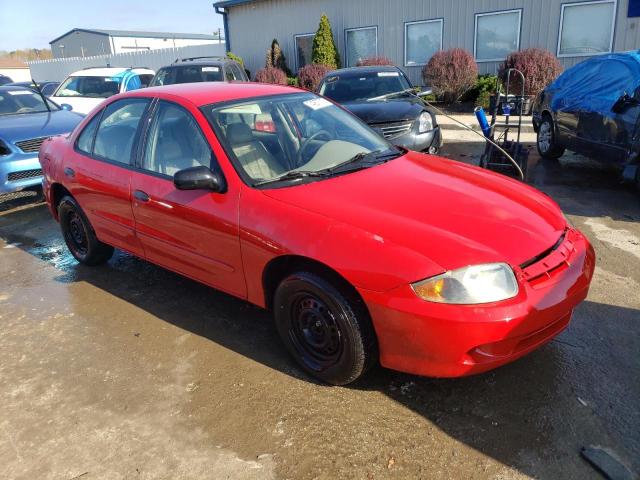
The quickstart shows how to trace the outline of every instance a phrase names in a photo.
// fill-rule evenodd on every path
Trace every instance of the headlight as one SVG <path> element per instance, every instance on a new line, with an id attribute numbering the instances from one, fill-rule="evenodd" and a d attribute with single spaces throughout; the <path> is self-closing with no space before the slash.
<path id="1" fill-rule="evenodd" d="M 478 304 L 495 302 L 511 298 L 518 294 L 518 285 L 514 274 L 509 265 L 502 263 L 493 263 L 466 267 L 452 271 L 412 284 L 412 288 L 419 297 L 425 300 L 433 302 L 455 304 Z"/>
<path id="2" fill-rule="evenodd" d="M 418 119 L 419 123 L 418 128 L 418 133 L 424 133 L 428 131 L 433 130 L 433 120 L 431 114 L 428 112 L 423 112 Z"/>

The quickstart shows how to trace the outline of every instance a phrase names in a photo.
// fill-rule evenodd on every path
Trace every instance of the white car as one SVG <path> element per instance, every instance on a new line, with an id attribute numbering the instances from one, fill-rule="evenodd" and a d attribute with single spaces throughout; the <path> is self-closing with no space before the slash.
<path id="1" fill-rule="evenodd" d="M 155 73 L 152 69 L 140 68 L 105 67 L 89 68 L 72 73 L 62 82 L 50 98 L 60 106 L 69 105 L 75 112 L 86 114 L 108 97 L 120 93 L 146 87 L 152 79 Z"/>

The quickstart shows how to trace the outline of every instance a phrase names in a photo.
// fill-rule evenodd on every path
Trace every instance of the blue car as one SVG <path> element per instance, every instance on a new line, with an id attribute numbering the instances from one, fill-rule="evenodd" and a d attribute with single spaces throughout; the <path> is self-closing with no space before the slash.
<path id="1" fill-rule="evenodd" d="M 38 158 L 39 147 L 47 137 L 71 132 L 82 119 L 83 115 L 66 110 L 49 100 L 44 101 L 40 94 L 29 88 L 19 87 L 0 86 L 0 194 L 16 192 L 27 189 L 36 189 L 41 186 L 42 171 Z"/>

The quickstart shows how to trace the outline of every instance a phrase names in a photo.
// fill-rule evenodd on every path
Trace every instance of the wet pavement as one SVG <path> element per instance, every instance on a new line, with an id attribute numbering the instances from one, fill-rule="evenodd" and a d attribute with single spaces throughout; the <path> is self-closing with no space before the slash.
<path id="1" fill-rule="evenodd" d="M 636 472 L 640 471 L 640 195 L 618 184 L 616 174 L 584 158 L 569 154 L 558 163 L 537 161 L 533 153 L 529 181 L 558 201 L 572 222 L 592 240 L 599 260 L 589 298 L 577 309 L 570 327 L 551 343 L 517 362 L 484 375 L 454 380 L 420 378 L 378 368 L 357 384 L 346 388 L 322 386 L 303 374 L 284 353 L 268 313 L 119 251 L 107 265 L 91 268 L 77 265 L 67 252 L 56 225 L 43 205 L 6 204 L 0 212 L 0 478 L 12 479 L 299 478 L 337 478 L 602 479 L 578 454 L 582 446 L 599 445 L 610 450 Z M 481 145 L 469 143 L 450 144 L 442 153 L 472 163 Z"/>

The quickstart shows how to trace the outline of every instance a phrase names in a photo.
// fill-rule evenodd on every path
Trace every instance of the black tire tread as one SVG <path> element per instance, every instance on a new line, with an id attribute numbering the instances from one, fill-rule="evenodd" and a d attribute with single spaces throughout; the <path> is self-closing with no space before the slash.
<path id="1" fill-rule="evenodd" d="M 341 376 L 333 376 L 329 378 L 317 372 L 312 372 L 299 362 L 298 362 L 304 370 L 326 382 L 335 385 L 345 385 L 353 382 L 361 377 L 377 363 L 378 357 L 377 339 L 366 307 L 360 299 L 354 299 L 352 295 L 320 275 L 304 271 L 298 271 L 287 276 L 276 290 L 274 301 L 276 323 L 278 312 L 278 292 L 282 286 L 292 281 L 300 281 L 312 283 L 319 287 L 339 305 L 345 317 L 356 333 L 360 344 L 350 346 L 356 360 L 352 366 L 351 371 L 347 372 Z M 291 352 L 291 348 L 287 344 L 287 349 Z M 286 345 L 287 340 L 282 338 Z"/>
<path id="2" fill-rule="evenodd" d="M 552 140 L 552 144 L 548 152 L 544 153 L 540 150 L 539 145 L 536 138 L 536 147 L 539 154 L 542 158 L 552 160 L 556 160 L 560 158 L 565 152 L 565 148 L 555 143 L 555 129 L 553 119 L 547 114 L 545 114 L 539 127 L 538 128 L 538 133 L 543 123 L 548 122 L 551 124 Z"/>
<path id="3" fill-rule="evenodd" d="M 74 254 L 73 250 L 69 248 L 73 256 L 81 263 L 88 266 L 95 266 L 103 264 L 109 260 L 113 255 L 115 249 L 111 246 L 101 242 L 97 238 L 95 232 L 90 222 L 81 208 L 73 197 L 66 195 L 60 201 L 58 205 L 58 217 L 60 220 L 63 236 L 65 239 L 63 222 L 65 218 L 65 210 L 72 209 L 76 211 L 85 225 L 88 238 L 89 250 L 87 254 L 84 258 L 80 258 Z"/>

